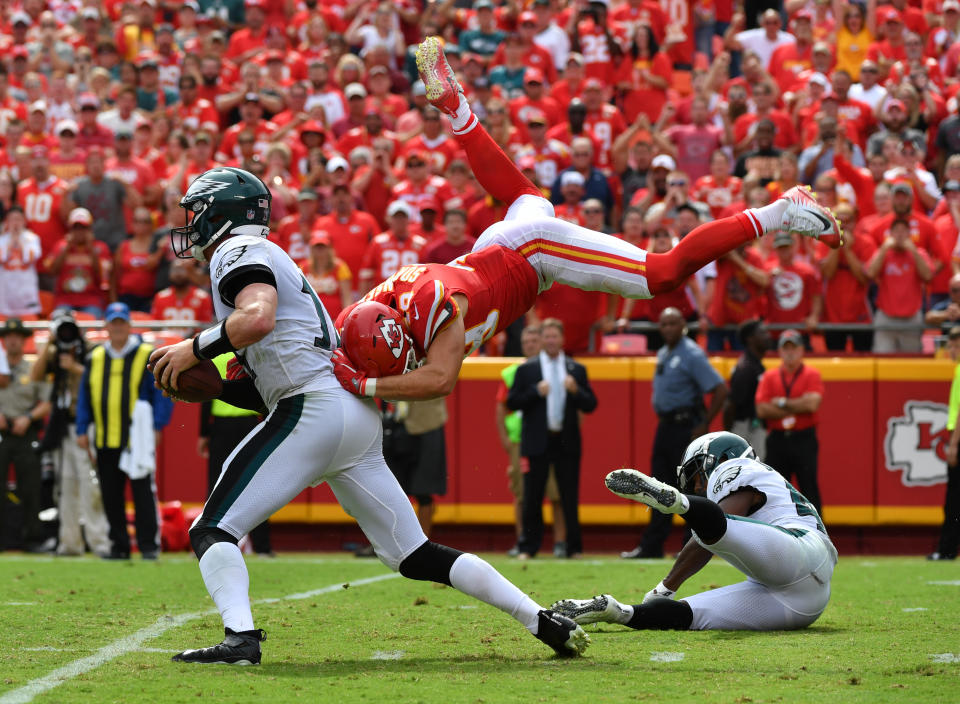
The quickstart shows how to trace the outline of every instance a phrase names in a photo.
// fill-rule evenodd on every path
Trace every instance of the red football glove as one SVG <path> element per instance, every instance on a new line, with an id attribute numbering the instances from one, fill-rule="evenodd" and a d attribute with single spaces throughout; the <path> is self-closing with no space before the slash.
<path id="1" fill-rule="evenodd" d="M 249 375 L 246 370 L 239 361 L 235 355 L 228 362 L 226 366 L 226 379 L 230 381 L 240 380 L 249 378 Z"/>
<path id="2" fill-rule="evenodd" d="M 367 377 L 364 372 L 357 370 L 344 352 L 342 348 L 337 348 L 332 357 L 335 375 L 342 386 L 347 390 L 359 396 L 366 396 L 373 397 L 376 392 L 376 379 Z"/>

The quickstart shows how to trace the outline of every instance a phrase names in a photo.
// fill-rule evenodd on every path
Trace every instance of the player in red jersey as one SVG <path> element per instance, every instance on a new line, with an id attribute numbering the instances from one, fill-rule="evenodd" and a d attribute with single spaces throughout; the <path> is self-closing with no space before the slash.
<path id="1" fill-rule="evenodd" d="M 404 267 L 339 316 L 338 325 L 343 331 L 343 345 L 333 356 L 336 374 L 342 386 L 360 395 L 402 400 L 439 397 L 451 393 L 464 358 L 529 310 L 539 292 L 558 282 L 585 290 L 601 291 L 631 298 L 645 298 L 674 289 L 706 263 L 769 230 L 784 229 L 820 239 L 831 246 L 840 246 L 841 236 L 837 220 L 806 191 L 794 188 L 773 204 L 699 226 L 665 254 L 648 253 L 620 239 L 555 219 L 552 206 L 519 170 L 479 124 L 445 60 L 437 37 L 428 37 L 418 48 L 417 63 L 430 102 L 450 116 L 454 134 L 466 153 L 477 179 L 493 198 L 509 204 L 505 218 L 487 229 L 474 246 L 474 251 L 447 265 L 419 264 Z M 426 363 L 404 375 L 411 360 L 426 359 Z"/>

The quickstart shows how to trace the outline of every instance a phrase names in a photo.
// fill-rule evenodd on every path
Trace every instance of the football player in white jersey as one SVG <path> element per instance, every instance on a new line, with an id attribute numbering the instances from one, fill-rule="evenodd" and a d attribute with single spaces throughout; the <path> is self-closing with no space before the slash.
<path id="1" fill-rule="evenodd" d="M 830 595 L 830 582 L 838 555 L 815 508 L 775 470 L 758 461 L 748 442 L 729 432 L 715 432 L 696 439 L 687 448 L 678 471 L 679 490 L 630 468 L 608 473 L 605 486 L 618 496 L 639 501 L 661 512 L 681 514 L 692 530 L 694 538 L 683 547 L 668 575 L 636 605 L 623 605 L 608 594 L 584 600 L 567 599 L 555 603 L 552 608 L 582 624 L 596 622 L 619 623 L 637 629 L 665 629 L 780 630 L 804 628 L 814 622 L 826 608 Z M 673 597 L 682 584 L 709 562 L 717 554 L 746 575 L 748 580 L 674 601 Z"/>
<path id="2" fill-rule="evenodd" d="M 238 446 L 225 463 L 217 483 L 189 533 L 203 579 L 224 621 L 225 639 L 214 646 L 181 652 L 172 660 L 195 663 L 259 664 L 264 631 L 255 628 L 248 594 L 249 579 L 238 540 L 306 488 L 327 481 L 342 507 L 357 520 L 382 562 L 409 578 L 445 583 L 510 614 L 561 656 L 579 655 L 589 640 L 576 622 L 542 608 L 479 557 L 430 542 L 423 533 L 412 506 L 383 459 L 380 417 L 375 403 L 346 392 L 334 377 L 330 359 L 339 342 L 331 319 L 300 270 L 281 248 L 267 240 L 271 195 L 259 178 L 241 169 L 220 166 L 206 172 L 192 183 L 179 204 L 188 211 L 188 224 L 170 233 L 178 257 L 209 261 L 218 323 L 190 340 L 156 350 L 149 359 L 158 384 L 175 397 L 179 374 L 203 360 L 233 351 L 246 373 L 225 383 L 221 399 L 236 406 L 267 410 L 266 418 Z"/>

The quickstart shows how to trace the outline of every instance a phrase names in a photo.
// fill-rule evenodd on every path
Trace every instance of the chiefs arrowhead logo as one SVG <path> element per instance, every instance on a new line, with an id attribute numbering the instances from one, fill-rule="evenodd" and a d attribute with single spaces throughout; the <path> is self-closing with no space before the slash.
<path id="1" fill-rule="evenodd" d="M 382 320 L 379 330 L 389 349 L 395 358 L 399 358 L 403 350 L 403 332 L 395 320 L 387 318 Z"/>
<path id="2" fill-rule="evenodd" d="M 907 401 L 904 406 L 904 416 L 889 418 L 884 444 L 886 468 L 891 471 L 903 471 L 901 481 L 906 486 L 927 486 L 946 482 L 947 472 L 945 453 L 950 434 L 946 427 L 948 408 L 945 404 L 916 401 Z"/>

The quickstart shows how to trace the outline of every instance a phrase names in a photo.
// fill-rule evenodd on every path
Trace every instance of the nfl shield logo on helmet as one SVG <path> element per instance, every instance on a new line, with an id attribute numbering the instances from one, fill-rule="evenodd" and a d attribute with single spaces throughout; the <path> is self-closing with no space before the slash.
<path id="1" fill-rule="evenodd" d="M 381 323 L 380 328 L 380 332 L 387 344 L 388 348 L 395 358 L 399 358 L 402 352 L 403 346 L 403 332 L 395 320 L 391 319 L 384 319 Z"/>
<path id="2" fill-rule="evenodd" d="M 255 210 L 251 208 L 247 210 L 246 216 L 248 220 L 253 220 L 255 217 Z"/>

